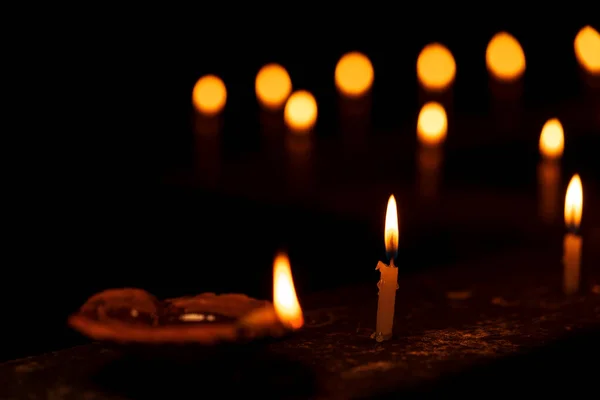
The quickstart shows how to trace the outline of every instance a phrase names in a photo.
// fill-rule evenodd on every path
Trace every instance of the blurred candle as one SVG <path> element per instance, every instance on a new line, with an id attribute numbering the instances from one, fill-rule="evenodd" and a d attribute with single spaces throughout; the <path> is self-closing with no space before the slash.
<path id="1" fill-rule="evenodd" d="M 431 43 L 424 47 L 418 57 L 417 62 L 417 75 L 420 83 L 427 91 L 441 91 L 446 89 L 453 83 L 456 73 L 456 64 L 452 54 L 444 45 L 437 43 Z"/>
<path id="2" fill-rule="evenodd" d="M 339 124 L 342 135 L 343 150 L 346 154 L 345 160 L 355 164 L 358 159 L 362 159 L 360 155 L 365 148 L 365 142 L 367 134 L 370 130 L 371 90 L 374 79 L 374 69 L 367 56 L 359 52 L 350 52 L 341 57 L 336 66 L 334 76 L 338 97 Z"/>
<path id="3" fill-rule="evenodd" d="M 258 101 L 263 107 L 269 110 L 278 110 L 282 108 L 289 96 L 292 90 L 292 83 L 289 75 L 285 68 L 280 65 L 272 63 L 266 65 L 260 69 L 256 77 L 255 84 L 255 90 Z"/>
<path id="4" fill-rule="evenodd" d="M 496 79 L 509 82 L 519 79 L 524 73 L 526 66 L 525 55 L 521 46 L 515 37 L 506 32 L 500 32 L 493 36 L 488 45 L 486 52 L 486 63 L 488 70 Z"/>
<path id="5" fill-rule="evenodd" d="M 586 26 L 578 32 L 574 41 L 574 49 L 576 57 L 581 67 L 588 73 L 594 75 L 600 75 L 600 33 L 591 26 Z"/>
<path id="6" fill-rule="evenodd" d="M 558 212 L 559 196 L 559 184 L 561 175 L 560 171 L 559 162 L 564 150 L 564 133 L 562 125 L 558 119 L 552 118 L 547 121 L 544 125 L 541 132 L 539 142 L 539 148 L 542 159 L 539 164 L 538 169 L 538 184 L 539 190 L 540 212 L 541 218 L 548 223 L 552 223 Z"/>
<path id="7" fill-rule="evenodd" d="M 353 98 L 363 96 L 371 89 L 374 79 L 374 69 L 368 57 L 359 52 L 350 52 L 341 57 L 336 66 L 335 71 L 335 83 L 339 92 L 345 96 Z"/>
<path id="8" fill-rule="evenodd" d="M 385 219 L 385 228 L 384 237 L 387 256 L 390 264 L 388 265 L 380 261 L 375 268 L 380 271 L 381 277 L 378 283 L 379 292 L 376 329 L 372 336 L 378 343 L 391 338 L 393 327 L 395 311 L 395 304 L 396 292 L 398 288 L 398 269 L 394 264 L 394 258 L 397 256 L 399 235 L 397 207 L 395 199 L 392 194 L 388 201 Z"/>
<path id="9" fill-rule="evenodd" d="M 316 100 L 310 92 L 304 90 L 300 90 L 291 94 L 286 103 L 284 110 L 284 120 L 291 133 L 299 135 L 303 135 L 309 132 L 315 125 L 318 113 Z"/>
<path id="10" fill-rule="evenodd" d="M 573 294 L 577 292 L 579 288 L 581 261 L 582 238 L 578 233 L 582 216 L 583 196 L 582 184 L 579 175 L 575 174 L 572 178 L 568 186 L 566 194 L 564 214 L 565 222 L 568 232 L 565 236 L 563 245 L 564 255 L 563 257 L 564 271 L 563 289 L 565 294 Z"/>
<path id="11" fill-rule="evenodd" d="M 226 104 L 227 97 L 227 93 L 225 85 L 221 79 L 214 75 L 206 75 L 199 79 L 193 88 L 192 99 L 195 108 L 199 113 L 210 116 L 220 113 Z"/>
<path id="12" fill-rule="evenodd" d="M 429 102 L 424 105 L 419 114 L 417 124 L 417 136 L 419 144 L 418 155 L 418 171 L 419 175 L 418 180 L 420 193 L 422 197 L 429 199 L 436 197 L 440 171 L 439 172 L 443 157 L 442 146 L 447 134 L 447 118 L 445 110 L 441 104 L 434 102 Z"/>
<path id="13" fill-rule="evenodd" d="M 195 112 L 194 119 L 194 133 L 195 151 L 194 156 L 196 169 L 201 183 L 210 186 L 214 186 L 218 181 L 221 168 L 221 137 L 220 133 L 222 126 L 222 120 L 219 115 L 206 115 Z"/>

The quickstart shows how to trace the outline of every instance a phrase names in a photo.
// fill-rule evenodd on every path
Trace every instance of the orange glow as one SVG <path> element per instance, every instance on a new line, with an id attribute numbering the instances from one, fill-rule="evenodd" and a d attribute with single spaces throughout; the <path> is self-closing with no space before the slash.
<path id="1" fill-rule="evenodd" d="M 551 118 L 544 125 L 540 136 L 539 145 L 540 151 L 543 156 L 550 159 L 559 158 L 562 156 L 564 148 L 564 133 L 563 128 L 560 122 L 557 118 Z"/>
<path id="2" fill-rule="evenodd" d="M 447 133 L 447 118 L 445 110 L 443 106 L 436 102 L 427 102 L 422 108 L 418 116 L 417 129 L 417 135 L 420 142 L 429 145 L 436 145 L 444 141 Z"/>
<path id="3" fill-rule="evenodd" d="M 456 64 L 452 53 L 444 46 L 438 43 L 432 43 L 424 47 L 418 57 L 417 64 L 417 75 L 420 82 L 426 89 L 433 90 L 442 90 L 449 86 L 454 80 L 456 72 Z"/>
<path id="4" fill-rule="evenodd" d="M 374 78 L 374 69 L 368 57 L 361 53 L 357 52 L 350 52 L 341 57 L 337 64 L 335 71 L 335 82 L 338 90 L 347 96 L 352 97 L 357 97 L 362 95 L 371 88 Z"/>
<path id="5" fill-rule="evenodd" d="M 586 26 L 578 32 L 574 41 L 574 48 L 577 59 L 580 65 L 588 72 L 595 75 L 600 74 L 600 33 L 591 26 Z"/>
<path id="6" fill-rule="evenodd" d="M 298 329 L 303 326 L 304 322 L 302 310 L 298 301 L 293 281 L 290 264 L 287 255 L 283 253 L 279 253 L 276 257 L 274 262 L 273 277 L 273 301 L 276 314 L 279 320 L 285 325 L 294 329 Z"/>
<path id="7" fill-rule="evenodd" d="M 503 81 L 512 81 L 522 77 L 526 67 L 525 55 L 521 46 L 515 37 L 505 32 L 500 32 L 493 37 L 489 43 L 486 52 L 486 64 L 489 71 L 497 78 Z"/>
<path id="8" fill-rule="evenodd" d="M 565 206 L 564 213 L 565 223 L 568 228 L 576 230 L 579 228 L 582 215 L 583 197 L 583 193 L 581 180 L 578 174 L 575 174 L 572 178 L 568 186 L 565 199 Z"/>
<path id="9" fill-rule="evenodd" d="M 301 90 L 293 93 L 287 100 L 284 111 L 284 119 L 286 124 L 293 132 L 300 133 L 310 130 L 315 124 L 317 117 L 317 104 L 313 95 L 309 91 Z"/>
<path id="10" fill-rule="evenodd" d="M 386 252 L 394 258 L 398 250 L 399 233 L 397 207 L 395 198 L 392 194 L 388 201 L 385 220 L 385 226 L 384 237 Z"/>
<path id="11" fill-rule="evenodd" d="M 192 100 L 195 107 L 200 113 L 208 115 L 213 115 L 218 113 L 222 110 L 226 103 L 227 97 L 227 93 L 225 85 L 221 79 L 214 75 L 207 75 L 200 78 L 194 86 L 192 96 Z"/>
<path id="12" fill-rule="evenodd" d="M 260 69 L 256 77 L 255 84 L 255 89 L 256 95 L 260 103 L 267 108 L 276 110 L 282 107 L 292 91 L 292 83 L 289 75 L 285 68 L 277 64 L 267 64 Z"/>

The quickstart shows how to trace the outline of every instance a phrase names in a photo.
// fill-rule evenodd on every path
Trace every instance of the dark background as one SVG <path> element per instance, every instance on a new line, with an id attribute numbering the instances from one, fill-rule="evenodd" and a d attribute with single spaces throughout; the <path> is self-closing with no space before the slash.
<path id="1" fill-rule="evenodd" d="M 391 23 L 355 16 L 337 24 L 307 21 L 281 21 L 277 24 L 225 21 L 196 13 L 190 22 L 155 18 L 112 20 L 62 31 L 36 59 L 52 65 L 51 72 L 36 75 L 50 85 L 43 106 L 31 105 L 22 124 L 41 140 L 30 145 L 31 153 L 16 169 L 17 194 L 9 215 L 6 265 L 1 282 L 5 340 L 0 348 L 0 361 L 86 342 L 65 326 L 66 317 L 94 293 L 109 287 L 138 286 L 163 298 L 208 291 L 237 291 L 264 298 L 271 297 L 271 262 L 277 249 L 288 249 L 300 297 L 314 291 L 343 284 L 376 281 L 375 263 L 384 256 L 382 235 L 385 207 L 390 192 L 400 200 L 401 256 L 409 266 L 402 272 L 452 264 L 468 257 L 487 256 L 521 246 L 546 244 L 533 239 L 529 222 L 510 217 L 516 209 L 529 210 L 536 201 L 536 174 L 539 131 L 547 118 L 559 116 L 568 135 L 562 165 L 561 194 L 573 173 L 580 172 L 586 193 L 585 213 L 597 203 L 600 97 L 583 82 L 573 51 L 573 41 L 578 30 L 589 22 L 583 17 L 558 20 L 483 22 L 429 21 L 423 24 L 408 14 Z M 428 211 L 416 210 L 416 163 L 415 122 L 422 99 L 416 79 L 415 62 L 422 47 L 436 40 L 451 49 L 457 64 L 457 76 L 452 91 L 442 186 L 448 194 Z M 254 78 L 260 66 L 274 61 L 288 68 L 295 89 L 310 89 L 320 106 L 311 159 L 289 167 L 284 145 L 269 145 L 260 129 L 259 109 L 254 95 Z M 368 140 L 357 150 L 346 150 L 333 79 L 334 66 L 341 55 L 356 49 L 370 57 L 376 71 Z M 208 181 L 198 171 L 198 138 L 194 135 L 191 91 L 196 79 L 210 72 L 223 78 L 228 91 L 218 162 L 223 173 Z M 522 98 L 499 106 L 491 94 L 484 53 L 491 36 L 502 29 L 518 38 L 528 59 Z M 310 170 L 308 184 L 296 189 L 289 168 Z M 499 208 L 478 200 L 498 198 Z M 461 223 L 460 216 L 472 214 L 475 221 Z M 589 231 L 597 234 L 597 224 L 587 221 Z M 561 230 L 560 212 L 552 227 Z"/>

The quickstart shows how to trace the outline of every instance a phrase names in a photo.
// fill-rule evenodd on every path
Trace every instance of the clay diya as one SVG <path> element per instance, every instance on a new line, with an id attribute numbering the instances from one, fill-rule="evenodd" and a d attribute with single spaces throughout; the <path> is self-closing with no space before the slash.
<path id="1" fill-rule="evenodd" d="M 194 296 L 171 299 L 160 301 L 154 296 L 144 290 L 132 288 L 110 289 L 99 293 L 89 298 L 79 310 L 68 318 L 68 322 L 71 327 L 93 340 L 105 341 L 120 344 L 164 345 L 194 344 L 204 346 L 210 346 L 222 343 L 244 342 L 263 337 L 280 337 L 291 331 L 278 318 L 272 303 L 267 301 L 254 299 L 242 294 L 223 294 L 205 293 Z"/>

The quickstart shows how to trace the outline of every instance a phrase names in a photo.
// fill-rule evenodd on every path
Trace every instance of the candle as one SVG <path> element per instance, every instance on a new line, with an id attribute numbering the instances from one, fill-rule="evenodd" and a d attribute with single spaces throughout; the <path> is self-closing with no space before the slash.
<path id="1" fill-rule="evenodd" d="M 558 210 L 560 173 L 559 162 L 564 150 L 564 134 L 562 125 L 558 119 L 552 118 L 545 123 L 540 134 L 539 147 L 542 159 L 538 167 L 539 209 L 542 219 L 548 223 L 552 223 L 556 216 Z"/>
<path id="2" fill-rule="evenodd" d="M 398 269 L 394 264 L 394 259 L 397 255 L 399 234 L 397 208 L 395 199 L 392 194 L 389 199 L 386 212 L 384 237 L 386 251 L 390 264 L 388 265 L 380 261 L 375 268 L 380 271 L 381 277 L 378 283 L 379 293 L 376 326 L 376 330 L 372 336 L 379 343 L 392 337 L 392 332 L 394 320 L 395 298 L 398 287 Z"/>
<path id="3" fill-rule="evenodd" d="M 565 205 L 564 214 L 565 222 L 568 232 L 565 236 L 563 246 L 564 254 L 563 258 L 564 270 L 563 290 L 565 294 L 569 295 L 577 292 L 579 288 L 579 284 L 581 263 L 581 257 L 582 239 L 578 232 L 580 225 L 582 215 L 583 197 L 582 185 L 579 175 L 575 174 L 572 178 L 568 186 L 565 199 Z"/>
<path id="4" fill-rule="evenodd" d="M 285 253 L 279 253 L 274 260 L 273 273 L 273 300 L 275 312 L 279 320 L 285 325 L 291 329 L 299 329 L 304 323 L 303 315 L 296 293 L 295 287 L 293 281 L 290 264 L 288 257 Z"/>
<path id="5" fill-rule="evenodd" d="M 357 158 L 361 158 L 364 150 L 367 135 L 370 130 L 371 90 L 374 80 L 374 69 L 368 57 L 362 53 L 354 51 L 347 53 L 341 57 L 336 66 L 334 76 L 335 83 L 338 94 L 338 108 L 340 129 L 342 133 L 343 150 L 347 155 L 347 159 L 355 162 Z"/>
<path id="6" fill-rule="evenodd" d="M 258 101 L 264 109 L 273 111 L 280 110 L 283 106 L 288 98 L 292 90 L 292 82 L 288 73 L 285 68 L 280 65 L 272 63 L 264 66 L 259 70 L 255 80 L 255 90 Z"/>
<path id="7" fill-rule="evenodd" d="M 216 186 L 219 179 L 221 167 L 221 137 L 220 132 L 222 128 L 222 119 L 220 115 L 214 115 L 210 116 L 199 113 L 195 113 L 194 118 L 194 140 L 195 148 L 194 157 L 197 175 L 202 184 L 210 186 Z"/>
<path id="8" fill-rule="evenodd" d="M 600 33 L 592 27 L 588 25 L 581 29 L 576 36 L 574 43 L 574 51 L 579 64 L 588 74 L 595 75 L 600 75 Z"/>
<path id="9" fill-rule="evenodd" d="M 221 79 L 214 75 L 206 75 L 199 79 L 193 88 L 192 99 L 194 106 L 199 113 L 210 116 L 220 113 L 226 104 L 227 97 L 227 93 L 225 85 Z"/>
<path id="10" fill-rule="evenodd" d="M 422 87 L 429 91 L 442 91 L 448 88 L 454 80 L 456 73 L 456 64 L 452 54 L 444 45 L 437 43 L 431 43 L 424 47 L 418 57 L 417 62 L 417 73 L 418 79 Z"/>
<path id="11" fill-rule="evenodd" d="M 429 102 L 424 105 L 419 114 L 417 124 L 417 137 L 419 142 L 418 163 L 418 173 L 419 191 L 422 197 L 427 198 L 432 198 L 436 196 L 439 177 L 439 171 L 443 156 L 442 151 L 442 145 L 445 140 L 447 132 L 447 118 L 445 110 L 441 104 L 434 102 Z"/>

